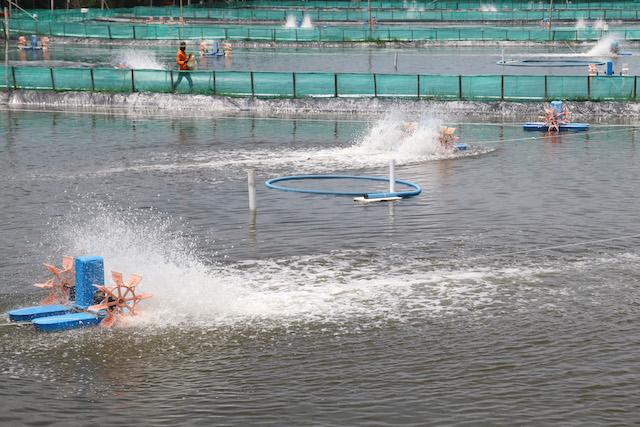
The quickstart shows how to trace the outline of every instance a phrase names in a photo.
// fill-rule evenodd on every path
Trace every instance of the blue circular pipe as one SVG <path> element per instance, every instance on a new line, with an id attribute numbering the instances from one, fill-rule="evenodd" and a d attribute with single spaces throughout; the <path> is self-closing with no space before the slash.
<path id="1" fill-rule="evenodd" d="M 278 185 L 276 183 L 288 181 L 304 180 L 341 179 L 380 181 L 389 182 L 389 179 L 385 177 L 361 176 L 343 175 L 299 175 L 295 176 L 287 176 L 274 178 L 266 181 L 265 185 L 269 188 L 284 191 L 313 194 L 341 196 L 361 196 L 367 198 L 381 198 L 396 197 L 407 198 L 419 195 L 423 189 L 417 184 L 409 181 L 397 179 L 395 181 L 396 184 L 404 185 L 412 188 L 412 190 L 391 192 L 380 192 L 376 193 L 339 191 L 327 190 L 319 190 L 289 187 Z"/>

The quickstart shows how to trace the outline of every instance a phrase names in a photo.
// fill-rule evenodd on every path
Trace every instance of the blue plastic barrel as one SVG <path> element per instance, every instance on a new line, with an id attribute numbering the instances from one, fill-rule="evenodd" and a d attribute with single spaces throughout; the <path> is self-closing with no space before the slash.
<path id="1" fill-rule="evenodd" d="M 607 61 L 606 64 L 606 75 L 611 76 L 613 75 L 613 62 L 611 61 Z"/>
<path id="2" fill-rule="evenodd" d="M 31 47 L 34 48 L 37 46 L 37 36 L 35 35 L 31 35 Z"/>

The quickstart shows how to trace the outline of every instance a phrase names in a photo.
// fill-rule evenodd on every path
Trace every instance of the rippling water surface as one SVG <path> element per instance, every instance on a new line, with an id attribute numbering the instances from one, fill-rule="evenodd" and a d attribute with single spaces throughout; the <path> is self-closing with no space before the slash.
<path id="1" fill-rule="evenodd" d="M 105 256 L 106 268 L 143 275 L 141 290 L 155 294 L 128 327 L 38 334 L 28 327 L 0 326 L 0 423 L 66 424 L 103 423 L 270 425 L 423 425 L 428 424 L 511 425 L 515 422 L 543 425 L 630 425 L 638 421 L 639 266 L 639 148 L 635 126 L 596 124 L 589 132 L 551 137 L 523 132 L 519 123 L 473 123 L 462 117 L 446 121 L 472 149 L 465 154 L 444 153 L 432 140 L 441 122 L 427 117 L 409 118 L 397 112 L 382 118 L 155 117 L 15 111 L 0 114 L 0 310 L 36 303 L 43 295 L 30 285 L 46 277 L 41 261 L 57 262 L 63 254 Z M 248 214 L 245 170 L 255 168 L 259 181 L 285 174 L 314 173 L 381 175 L 392 157 L 397 163 L 397 177 L 420 183 L 423 195 L 394 204 L 356 205 L 350 199 L 279 192 L 258 186 L 258 214 Z M 418 132 L 408 139 L 399 131 L 404 120 L 418 120 Z"/>

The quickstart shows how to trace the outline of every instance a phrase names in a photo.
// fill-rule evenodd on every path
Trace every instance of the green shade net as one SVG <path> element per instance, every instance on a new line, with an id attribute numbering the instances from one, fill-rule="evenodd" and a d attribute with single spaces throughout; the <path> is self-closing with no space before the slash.
<path id="1" fill-rule="evenodd" d="M 15 87 L 19 89 L 72 90 L 123 93 L 136 92 L 167 93 L 171 92 L 209 95 L 252 96 L 272 98 L 311 97 L 378 97 L 450 99 L 458 99 L 484 101 L 507 100 L 538 101 L 552 99 L 575 100 L 635 100 L 637 79 L 633 76 L 555 76 L 509 75 L 463 76 L 349 73 L 314 73 L 219 71 L 137 70 L 105 68 L 58 68 L 19 66 L 9 66 L 8 68 L 0 67 L 0 88 Z"/>

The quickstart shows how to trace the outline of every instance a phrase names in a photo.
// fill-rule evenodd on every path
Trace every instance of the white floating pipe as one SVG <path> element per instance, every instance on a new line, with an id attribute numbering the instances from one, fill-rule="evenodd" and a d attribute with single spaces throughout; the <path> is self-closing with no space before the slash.
<path id="1" fill-rule="evenodd" d="M 389 162 L 389 192 L 394 194 L 395 190 L 395 160 L 391 159 Z"/>
<path id="2" fill-rule="evenodd" d="M 249 204 L 249 210 L 253 212 L 256 211 L 256 198 L 255 169 L 250 169 L 246 172 L 248 172 L 248 182 Z"/>

